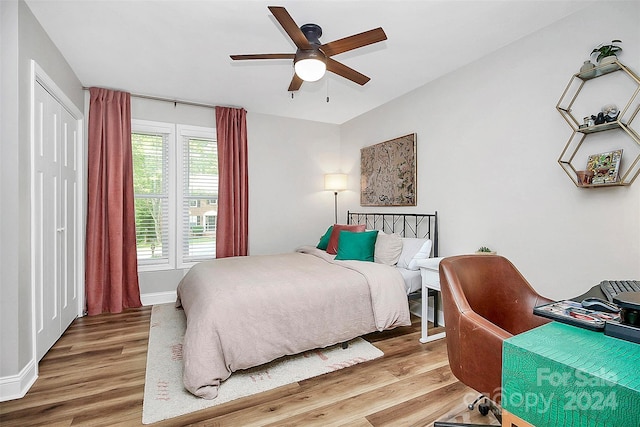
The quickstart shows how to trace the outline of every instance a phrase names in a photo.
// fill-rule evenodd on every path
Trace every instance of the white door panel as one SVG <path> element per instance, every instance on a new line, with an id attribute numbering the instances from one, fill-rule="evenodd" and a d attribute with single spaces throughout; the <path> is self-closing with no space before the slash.
<path id="1" fill-rule="evenodd" d="M 77 171 L 75 167 L 77 144 L 77 121 L 60 104 L 56 99 L 37 82 L 34 86 L 34 127 L 32 220 L 33 224 L 33 255 L 36 316 L 36 354 L 39 361 L 63 333 L 76 316 L 78 307 L 77 294 L 76 209 L 78 201 L 77 189 Z"/>
<path id="2" fill-rule="evenodd" d="M 78 138 L 77 121 L 62 107 L 61 112 L 61 133 L 60 168 L 62 187 L 60 196 L 60 219 L 59 226 L 61 230 L 58 234 L 60 238 L 60 252 L 62 256 L 60 274 L 61 292 L 60 299 L 61 321 L 61 331 L 65 330 L 77 316 L 78 301 L 77 288 L 78 290 L 77 263 L 78 258 L 77 245 L 76 213 L 79 202 L 77 191 L 77 174 L 76 155 L 79 143 Z"/>

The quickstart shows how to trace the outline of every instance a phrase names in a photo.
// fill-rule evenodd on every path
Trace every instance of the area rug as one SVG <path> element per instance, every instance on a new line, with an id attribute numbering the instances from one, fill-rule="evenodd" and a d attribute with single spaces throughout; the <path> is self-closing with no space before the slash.
<path id="1" fill-rule="evenodd" d="M 153 305 L 151 316 L 143 407 L 142 424 L 149 424 L 224 403 L 236 399 L 265 391 L 381 357 L 384 353 L 360 337 L 349 342 L 349 347 L 345 351 L 338 345 L 286 357 L 258 367 L 233 373 L 220 387 L 218 397 L 212 400 L 207 400 L 196 397 L 185 390 L 182 383 L 182 342 L 186 326 L 186 320 L 183 310 L 175 308 L 172 304 Z"/>

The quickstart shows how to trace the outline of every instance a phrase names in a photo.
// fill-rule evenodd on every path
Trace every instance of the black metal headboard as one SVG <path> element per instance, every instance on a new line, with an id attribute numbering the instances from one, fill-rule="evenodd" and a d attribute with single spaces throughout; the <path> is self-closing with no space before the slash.
<path id="1" fill-rule="evenodd" d="M 364 224 L 367 229 L 373 229 L 380 230 L 386 233 L 397 233 L 404 237 L 425 238 L 432 239 L 433 257 L 438 257 L 438 224 L 437 211 L 432 214 L 388 213 L 360 213 L 347 211 L 347 224 Z"/>

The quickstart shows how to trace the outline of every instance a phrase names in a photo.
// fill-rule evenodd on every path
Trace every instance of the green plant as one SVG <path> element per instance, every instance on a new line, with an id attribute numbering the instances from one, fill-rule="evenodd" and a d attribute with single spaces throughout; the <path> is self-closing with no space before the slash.
<path id="1" fill-rule="evenodd" d="M 593 49 L 591 53 L 592 57 L 597 51 L 598 54 L 596 60 L 599 62 L 603 58 L 609 56 L 617 56 L 617 53 L 622 51 L 621 47 L 615 45 L 614 43 L 622 43 L 621 40 L 616 39 L 611 41 L 611 44 L 606 45 L 602 44 Z"/>
<path id="2" fill-rule="evenodd" d="M 488 247 L 484 246 L 480 247 L 477 251 L 478 252 L 493 252 Z"/>

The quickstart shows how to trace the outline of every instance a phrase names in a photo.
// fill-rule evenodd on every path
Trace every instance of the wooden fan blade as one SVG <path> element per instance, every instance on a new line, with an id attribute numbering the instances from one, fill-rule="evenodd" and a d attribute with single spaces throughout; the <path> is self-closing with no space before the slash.
<path id="1" fill-rule="evenodd" d="M 290 53 L 291 54 L 285 53 L 280 54 L 256 54 L 234 55 L 230 55 L 231 59 L 236 60 L 246 60 L 267 59 L 294 59 L 296 54 Z"/>
<path id="2" fill-rule="evenodd" d="M 297 91 L 301 86 L 303 82 L 303 80 L 294 73 L 293 77 L 289 86 L 288 91 Z"/>
<path id="3" fill-rule="evenodd" d="M 360 85 L 366 84 L 370 79 L 370 78 L 347 66 L 331 58 L 327 58 L 327 70 L 332 72 L 343 77 L 352 81 Z"/>
<path id="4" fill-rule="evenodd" d="M 276 6 L 268 6 L 268 8 L 285 31 L 299 49 L 310 49 L 312 48 L 304 34 L 284 7 Z"/>
<path id="5" fill-rule="evenodd" d="M 322 45 L 320 48 L 328 57 L 382 41 L 388 39 L 382 28 L 377 28 L 372 30 L 371 30 L 331 42 Z"/>

